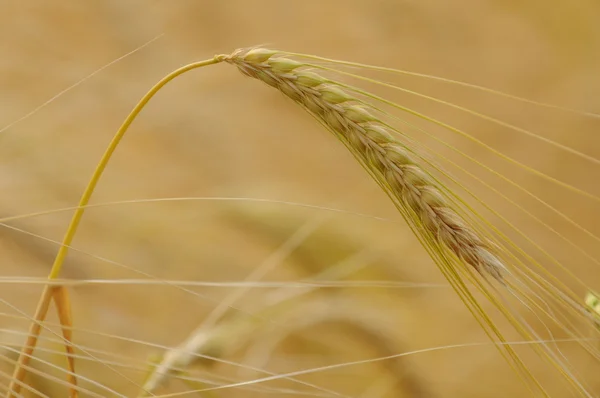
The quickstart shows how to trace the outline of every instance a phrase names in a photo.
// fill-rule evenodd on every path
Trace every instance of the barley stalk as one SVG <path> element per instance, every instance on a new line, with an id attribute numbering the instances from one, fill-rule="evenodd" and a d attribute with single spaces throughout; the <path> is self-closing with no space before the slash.
<path id="1" fill-rule="evenodd" d="M 432 242 L 441 249 L 442 256 L 452 254 L 484 276 L 489 276 L 498 281 L 503 282 L 504 265 L 492 251 L 491 243 L 481 236 L 461 217 L 441 191 L 437 184 L 421 166 L 409 149 L 394 139 L 390 128 L 375 115 L 375 110 L 331 81 L 306 69 L 302 63 L 280 56 L 274 51 L 259 48 L 238 50 L 223 60 L 238 67 L 242 73 L 271 85 L 305 108 L 334 133 L 351 151 L 395 201 L 401 212 L 416 228 L 425 244 Z"/>

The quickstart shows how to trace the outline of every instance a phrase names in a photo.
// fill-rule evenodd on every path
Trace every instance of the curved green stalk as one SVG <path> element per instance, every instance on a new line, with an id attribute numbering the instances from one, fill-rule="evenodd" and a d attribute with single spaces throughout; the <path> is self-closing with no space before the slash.
<path id="1" fill-rule="evenodd" d="M 69 248 L 75 236 L 86 207 L 96 187 L 99 180 L 109 161 L 131 124 L 154 95 L 168 83 L 179 76 L 194 69 L 222 62 L 224 55 L 218 55 L 210 59 L 189 64 L 170 73 L 153 86 L 138 103 L 130 113 L 117 131 L 99 162 L 82 195 L 64 237 L 47 279 L 55 279 L 59 276 Z M 44 320 L 48 311 L 51 298 L 54 298 L 61 323 L 65 340 L 65 344 L 68 354 L 73 354 L 70 344 L 71 338 L 71 311 L 69 307 L 69 300 L 66 288 L 62 286 L 48 286 L 44 288 L 34 315 L 34 322 L 30 325 L 29 335 L 22 349 L 10 383 L 7 398 L 20 396 L 22 382 L 26 374 L 26 367 L 34 351 L 41 329 L 41 324 Z M 74 374 L 74 366 L 71 355 L 68 355 L 70 369 Z M 71 390 L 70 397 L 77 397 L 77 390 Z M 70 381 L 73 385 L 76 380 L 73 376 Z"/>

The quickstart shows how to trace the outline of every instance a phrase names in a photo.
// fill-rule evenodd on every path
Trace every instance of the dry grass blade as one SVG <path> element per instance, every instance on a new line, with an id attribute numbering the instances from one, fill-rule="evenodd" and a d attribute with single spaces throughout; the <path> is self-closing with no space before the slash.
<path id="1" fill-rule="evenodd" d="M 199 393 L 204 392 L 248 386 L 254 385 L 280 379 L 321 372 L 348 367 L 370 363 L 382 362 L 418 354 L 430 353 L 438 351 L 451 350 L 461 348 L 486 346 L 493 343 L 487 342 L 480 343 L 469 343 L 448 345 L 433 347 L 396 354 L 388 356 L 342 363 L 297 371 L 275 376 L 260 378 L 219 387 L 210 388 L 194 391 Z M 546 344 L 553 341 L 543 341 L 526 341 L 504 342 L 503 345 L 512 345 L 516 346 L 523 345 L 527 345 Z M 175 393 L 160 395 L 156 396 L 163 398 L 180 397 L 189 395 L 189 391 L 181 393 Z"/>
<path id="2" fill-rule="evenodd" d="M 75 363 L 74 356 L 75 352 L 72 343 L 72 330 L 73 324 L 72 317 L 71 304 L 68 291 L 65 287 L 60 286 L 54 289 L 54 300 L 56 304 L 59 318 L 64 339 L 65 339 L 65 349 L 67 353 L 67 364 L 69 373 L 67 373 L 68 382 L 73 386 L 77 386 L 77 379 L 75 375 Z M 77 390 L 71 388 L 70 395 L 73 398 L 77 397 Z"/>
<path id="3" fill-rule="evenodd" d="M 8 398 L 19 395 L 23 381 L 25 377 L 27 366 L 32 356 L 36 342 L 37 344 L 37 337 L 40 333 L 42 327 L 40 323 L 44 321 L 50 305 L 50 298 L 54 287 L 46 286 L 43 292 L 33 317 L 34 319 L 30 327 L 27 339 L 16 364 L 9 388 Z"/>
<path id="4" fill-rule="evenodd" d="M 8 130 L 24 120 L 30 117 L 71 90 L 91 79 L 106 69 L 148 46 L 163 36 L 163 34 L 160 34 L 140 46 L 112 61 L 106 64 L 84 77 L 64 89 L 18 119 L 0 129 L 0 134 Z"/>

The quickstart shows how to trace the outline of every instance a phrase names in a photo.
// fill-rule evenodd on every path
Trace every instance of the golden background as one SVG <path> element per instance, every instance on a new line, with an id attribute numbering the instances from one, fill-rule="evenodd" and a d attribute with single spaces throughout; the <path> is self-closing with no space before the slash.
<path id="1" fill-rule="evenodd" d="M 77 360 L 78 373 L 134 397 L 144 376 L 143 360 L 181 342 L 235 287 L 185 287 L 196 294 L 174 287 L 175 281 L 241 282 L 279 249 L 283 242 L 308 223 L 320 222 L 318 229 L 262 279 L 268 281 L 299 281 L 367 250 L 368 254 L 348 280 L 384 280 L 417 284 L 411 287 L 322 288 L 312 293 L 332 316 L 332 322 L 307 323 L 282 341 L 271 358 L 262 362 L 258 353 L 277 333 L 259 329 L 251 341 L 223 358 L 281 373 L 440 346 L 487 341 L 483 333 L 444 280 L 387 198 L 339 143 L 295 105 L 270 88 L 223 64 L 194 71 L 172 82 L 154 98 L 132 126 L 107 169 L 91 202 L 97 203 L 157 198 L 251 198 L 268 200 L 197 200 L 109 205 L 87 210 L 61 277 L 78 280 L 131 278 L 172 280 L 171 284 L 75 285 L 71 289 L 77 344 L 128 357 L 130 368 L 117 368 L 128 380 L 94 360 Z M 593 1 L 368 1 L 364 0 L 254 1 L 0 1 L 0 173 L 2 217 L 75 206 L 90 175 L 116 129 L 141 96 L 163 76 L 182 65 L 247 46 L 262 45 L 283 50 L 390 67 L 472 83 L 546 103 L 598 113 L 600 108 L 600 3 Z M 411 354 L 399 359 L 315 372 L 298 378 L 352 397 L 430 396 L 435 397 L 527 396 L 527 392 L 491 344 Z M 485 113 L 600 158 L 600 119 L 529 104 L 425 78 L 380 74 L 378 78 Z M 405 94 L 387 92 L 392 99 L 468 131 L 508 156 L 593 194 L 600 195 L 599 166 L 541 142 L 453 109 Z M 65 211 L 10 222 L 0 232 L 0 274 L 5 277 L 46 277 L 60 241 L 72 213 Z M 472 143 L 430 125 L 429 131 L 479 159 L 555 206 L 592 233 L 600 235 L 599 203 L 504 164 Z M 492 204 L 592 286 L 600 287 L 599 266 L 489 191 L 474 186 L 473 193 Z M 43 286 L 29 283 L 0 284 L 2 345 L 18 347 L 29 324 L 22 314 L 32 314 Z M 473 171 L 584 248 L 594 258 L 600 258 L 596 241 L 506 184 L 480 171 Z M 263 373 L 219 363 L 207 369 L 196 365 L 197 374 L 218 384 L 264 377 Z M 374 317 L 377 330 L 392 342 L 382 350 L 362 332 L 334 319 L 341 312 L 353 314 L 357 321 Z M 235 303 L 232 312 L 253 313 L 261 309 L 270 288 L 254 288 Z M 237 388 L 219 390 L 214 396 L 295 396 L 281 391 L 266 393 L 259 383 L 254 391 Z M 38 376 L 27 379 L 47 396 L 65 396 L 64 387 Z M 574 350 L 574 361 L 590 361 L 586 375 L 592 392 L 599 393 L 598 364 Z M 552 373 L 540 373 L 540 379 L 554 396 L 565 396 L 563 383 Z M 88 75 L 160 35 L 154 42 L 104 69 L 37 109 L 41 105 Z M 274 318 L 274 329 L 312 315 L 292 308 L 280 319 Z M 263 385 L 300 390 L 319 396 L 318 391 L 285 380 Z M 451 157 L 455 155 L 429 137 L 415 134 L 415 138 Z M 7 359 L 1 365 L 1 386 L 6 386 L 12 367 Z M 186 385 L 173 379 L 161 392 L 186 391 Z M 42 359 L 64 366 L 61 356 L 37 351 Z M 293 205 L 289 202 L 346 210 L 340 213 Z M 62 374 L 37 363 L 37 367 L 64 379 Z M 106 391 L 82 382 L 85 387 L 110 397 Z M 13 361 L 17 356 L 9 349 L 0 352 Z M 140 344 L 114 336 L 157 344 Z M 61 350 L 55 342 L 43 345 Z"/>

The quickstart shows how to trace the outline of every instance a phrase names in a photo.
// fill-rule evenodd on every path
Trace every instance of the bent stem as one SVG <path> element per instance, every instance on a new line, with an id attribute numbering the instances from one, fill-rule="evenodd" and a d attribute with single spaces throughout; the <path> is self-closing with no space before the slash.
<path id="1" fill-rule="evenodd" d="M 102 157 L 93 173 L 74 213 L 48 276 L 49 280 L 57 278 L 60 274 L 61 269 L 86 207 L 96 187 L 98 182 L 110 159 L 127 130 L 138 115 L 156 93 L 169 82 L 182 74 L 197 68 L 222 62 L 226 56 L 218 55 L 210 59 L 189 64 L 172 72 L 159 81 L 152 89 L 147 92 L 130 113 L 117 131 Z M 42 293 L 34 316 L 34 320 L 30 326 L 28 338 L 21 351 L 8 389 L 7 398 L 20 397 L 20 392 L 26 372 L 26 368 L 33 353 L 52 298 L 54 299 L 58 311 L 67 353 L 69 370 L 74 374 L 73 347 L 71 342 L 72 336 L 72 319 L 68 292 L 64 286 L 46 285 Z M 76 389 L 71 389 L 69 396 L 74 398 L 78 396 Z M 76 385 L 76 379 L 74 375 L 68 379 L 72 385 Z"/>

